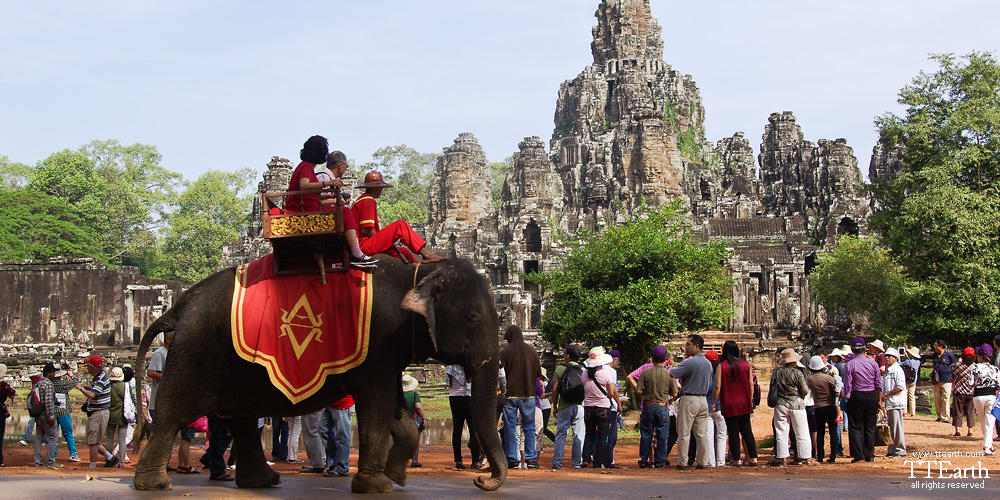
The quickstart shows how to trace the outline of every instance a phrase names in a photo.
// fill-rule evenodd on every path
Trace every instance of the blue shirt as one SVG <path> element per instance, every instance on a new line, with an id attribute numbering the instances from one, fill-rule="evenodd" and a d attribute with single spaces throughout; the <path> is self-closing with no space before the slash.
<path id="1" fill-rule="evenodd" d="M 933 359 L 933 370 L 936 375 L 935 383 L 952 383 L 953 379 L 951 373 L 951 365 L 958 361 L 954 354 L 950 351 L 944 350 L 940 356 L 935 352 Z"/>

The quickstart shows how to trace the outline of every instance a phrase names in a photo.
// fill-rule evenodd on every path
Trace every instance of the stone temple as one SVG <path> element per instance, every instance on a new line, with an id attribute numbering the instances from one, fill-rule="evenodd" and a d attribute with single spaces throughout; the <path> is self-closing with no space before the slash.
<path id="1" fill-rule="evenodd" d="M 700 239 L 725 242 L 734 255 L 727 265 L 735 281 L 729 331 L 753 333 L 767 341 L 772 332 L 798 332 L 825 324 L 822 311 L 809 303 L 809 287 L 805 277 L 814 264 L 817 250 L 832 247 L 838 234 L 865 234 L 870 209 L 856 157 L 844 139 L 807 141 L 792 112 L 772 113 L 766 120 L 756 161 L 749 141 L 741 131 L 713 143 L 705 138 L 706 112 L 696 82 L 664 62 L 661 29 L 651 14 L 649 0 L 605 0 L 599 4 L 592 45 L 593 63 L 559 87 L 554 117 L 554 129 L 548 145 L 538 137 L 527 137 L 517 145 L 503 188 L 500 207 L 492 206 L 490 168 L 483 151 L 472 133 L 462 133 L 439 156 L 430 190 L 430 217 L 422 231 L 432 246 L 473 260 L 493 287 L 502 324 L 517 323 L 529 330 L 537 328 L 543 307 L 538 287 L 523 279 L 524 273 L 553 269 L 562 254 L 559 237 L 571 237 L 582 229 L 595 230 L 621 222 L 644 203 L 654 206 L 679 200 L 689 211 L 689 222 Z M 226 265 L 238 264 L 269 252 L 261 238 L 259 223 L 255 221 L 245 238 L 227 248 Z M 283 191 L 294 164 L 274 157 L 261 184 L 270 191 Z M 891 152 L 880 152 L 881 165 L 890 163 Z M 872 162 L 872 172 L 890 169 Z M 259 221 L 259 198 L 253 216 Z"/>

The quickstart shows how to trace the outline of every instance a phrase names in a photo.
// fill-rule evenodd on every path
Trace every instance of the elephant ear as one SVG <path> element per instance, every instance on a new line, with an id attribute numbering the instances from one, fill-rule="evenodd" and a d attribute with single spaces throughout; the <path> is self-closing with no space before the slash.
<path id="1" fill-rule="evenodd" d="M 428 325 L 429 334 L 434 350 L 437 351 L 437 344 L 436 339 L 434 306 L 435 298 L 444 286 L 444 276 L 442 270 L 438 269 L 433 272 L 424 278 L 413 288 L 407 292 L 403 299 L 401 304 L 402 308 L 423 315 Z"/>

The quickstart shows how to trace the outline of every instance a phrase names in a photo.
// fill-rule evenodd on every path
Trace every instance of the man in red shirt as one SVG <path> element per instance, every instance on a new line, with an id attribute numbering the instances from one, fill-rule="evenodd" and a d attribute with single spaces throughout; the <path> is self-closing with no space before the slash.
<path id="1" fill-rule="evenodd" d="M 432 253 L 427 249 L 425 241 L 417 235 L 406 221 L 398 220 L 381 229 L 379 224 L 376 199 L 380 197 L 384 188 L 393 186 L 385 182 L 381 174 L 375 170 L 365 175 L 365 182 L 356 187 L 367 189 L 356 201 L 351 208 L 359 228 L 358 233 L 359 244 L 362 251 L 369 255 L 384 253 L 392 255 L 398 255 L 405 260 L 416 262 L 413 252 L 422 256 L 422 262 L 436 262 L 446 259 Z M 407 247 L 401 248 L 394 245 L 398 239 Z"/>

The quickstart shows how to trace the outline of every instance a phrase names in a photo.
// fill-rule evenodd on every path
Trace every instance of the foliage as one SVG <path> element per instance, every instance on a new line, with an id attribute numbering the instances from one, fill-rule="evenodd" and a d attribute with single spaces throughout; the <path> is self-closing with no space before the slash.
<path id="1" fill-rule="evenodd" d="M 384 190 L 379 200 L 379 220 L 383 227 L 399 219 L 404 219 L 411 223 L 426 223 L 429 218 L 429 190 L 438 154 L 421 153 L 406 145 L 382 147 L 372 154 L 373 161 L 363 165 L 362 169 L 364 173 L 374 170 L 380 171 L 386 181 L 395 186 Z"/>
<path id="2" fill-rule="evenodd" d="M 146 238 L 139 236 L 149 233 L 159 226 L 180 175 L 167 170 L 159 165 L 161 158 L 155 147 L 138 143 L 125 146 L 114 140 L 92 142 L 75 151 L 65 150 L 53 154 L 37 164 L 29 187 L 62 199 L 75 206 L 83 220 L 97 232 L 103 253 L 116 261 L 144 251 L 142 245 Z"/>
<path id="3" fill-rule="evenodd" d="M 955 342 L 969 342 L 969 336 L 989 337 L 1000 322 L 1000 66 L 992 54 L 974 52 L 958 59 L 952 55 L 931 55 L 940 67 L 934 74 L 921 73 L 899 92 L 899 102 L 907 107 L 904 115 L 886 114 L 876 119 L 882 144 L 902 151 L 902 164 L 898 173 L 890 178 L 874 180 L 872 190 L 876 211 L 869 224 L 882 234 L 893 256 L 902 266 L 908 282 L 900 314 L 900 329 L 910 332 L 913 342 L 927 342 L 938 337 Z"/>
<path id="4" fill-rule="evenodd" d="M 251 183 L 256 174 L 251 168 L 244 168 L 233 172 L 210 170 L 193 182 L 185 182 L 185 189 L 178 197 L 176 210 L 167 217 L 169 225 L 164 237 L 162 259 L 159 264 L 161 277 L 179 280 L 190 286 L 218 270 L 222 255 L 221 250 L 223 245 L 238 238 L 246 229 L 251 209 L 252 195 L 242 193 Z"/>
<path id="5" fill-rule="evenodd" d="M 872 330 L 883 337 L 893 338 L 891 331 L 896 321 L 895 315 L 899 301 L 904 291 L 904 281 L 901 269 L 885 249 L 880 247 L 873 238 L 859 238 L 846 235 L 839 238 L 833 250 L 821 256 L 816 266 L 808 275 L 812 298 L 823 306 L 831 318 L 841 309 L 850 314 L 857 324 L 860 317 L 866 317 Z"/>
<path id="6" fill-rule="evenodd" d="M 59 198 L 31 189 L 11 189 L 0 186 L 0 262 L 21 262 L 27 259 L 46 261 L 49 257 L 64 256 L 68 258 L 91 257 L 100 262 L 107 261 L 98 243 L 98 236 L 93 229 L 83 222 L 74 206 Z"/>
<path id="7" fill-rule="evenodd" d="M 540 326 L 544 338 L 557 346 L 578 341 L 620 350 L 627 366 L 643 362 L 653 345 L 674 332 L 694 331 L 723 326 L 732 312 L 730 304 L 731 279 L 722 265 L 729 253 L 718 243 L 701 244 L 683 227 L 684 219 L 679 202 L 656 209 L 643 207 L 623 225 L 610 227 L 599 233 L 582 231 L 577 240 L 563 242 L 570 250 L 561 267 L 543 274 L 531 273 L 525 278 L 544 286 L 546 305 Z"/>
<path id="8" fill-rule="evenodd" d="M 25 187 L 30 183 L 33 172 L 32 167 L 19 162 L 11 162 L 8 157 L 4 155 L 0 155 L 0 188 L 9 189 L 20 189 Z"/>
<path id="9" fill-rule="evenodd" d="M 502 192 L 506 177 L 510 170 L 513 162 L 513 157 L 509 156 L 502 162 L 492 162 L 489 164 L 491 175 L 491 197 L 493 208 L 500 208 L 502 203 Z"/>

